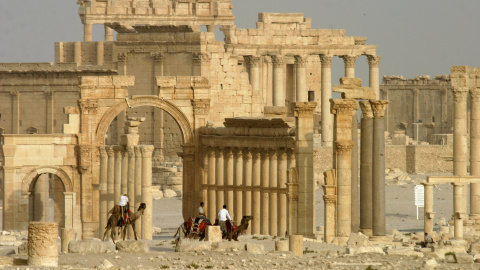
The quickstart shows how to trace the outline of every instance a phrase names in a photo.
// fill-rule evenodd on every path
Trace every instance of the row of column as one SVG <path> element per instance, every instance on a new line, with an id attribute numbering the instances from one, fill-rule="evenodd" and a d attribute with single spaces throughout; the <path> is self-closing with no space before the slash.
<path id="1" fill-rule="evenodd" d="M 213 222 L 217 217 L 217 213 L 225 203 L 230 211 L 231 216 L 238 224 L 243 216 L 250 214 L 253 218 L 248 233 L 268 235 L 283 236 L 287 233 L 287 200 L 286 193 L 287 169 L 295 166 L 295 158 L 293 149 L 234 148 L 206 147 L 203 150 L 204 170 L 205 174 L 204 187 L 206 191 L 207 215 Z"/>
<path id="2" fill-rule="evenodd" d="M 85 23 L 84 26 L 84 40 L 85 42 L 89 42 L 92 41 L 92 34 L 93 24 Z M 113 41 L 113 29 L 105 25 L 104 24 L 105 34 L 105 41 Z"/>
<path id="3" fill-rule="evenodd" d="M 150 145 L 121 146 L 99 146 L 100 156 L 100 230 L 106 227 L 108 217 L 106 213 L 118 203 L 122 194 L 127 194 L 130 206 L 130 211 L 136 212 L 137 208 L 140 203 L 146 203 L 147 206 L 141 220 L 137 220 L 136 225 L 136 233 L 144 239 L 152 240 L 152 201 L 152 154 L 155 147 Z"/>

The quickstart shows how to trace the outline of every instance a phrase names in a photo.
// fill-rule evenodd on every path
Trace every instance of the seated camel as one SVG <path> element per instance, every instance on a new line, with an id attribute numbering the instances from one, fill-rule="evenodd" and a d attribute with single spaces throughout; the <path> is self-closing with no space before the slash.
<path id="1" fill-rule="evenodd" d="M 122 239 L 125 240 L 126 230 L 129 225 L 131 225 L 134 233 L 135 240 L 138 240 L 136 235 L 135 228 L 135 223 L 144 213 L 145 207 L 146 209 L 146 204 L 144 203 L 140 203 L 140 205 L 137 211 L 133 214 L 129 216 L 126 223 L 122 222 L 121 221 L 122 217 L 119 215 L 111 214 L 107 222 L 107 227 L 106 225 L 105 230 L 102 241 L 103 240 L 104 240 L 106 236 L 108 231 L 111 230 L 111 236 L 113 243 L 115 243 L 114 238 L 114 228 L 119 227 L 124 230 L 121 230 L 121 231 L 123 235 Z"/>
<path id="2" fill-rule="evenodd" d="M 227 221 L 226 223 L 225 230 L 222 234 L 222 238 L 226 238 L 230 241 L 233 239 L 238 242 L 238 238 L 239 234 L 245 233 L 245 232 L 249 225 L 249 221 L 253 219 L 253 217 L 251 216 L 243 216 L 241 223 L 238 227 L 231 221 Z M 218 225 L 218 220 L 217 218 L 215 225 Z"/>

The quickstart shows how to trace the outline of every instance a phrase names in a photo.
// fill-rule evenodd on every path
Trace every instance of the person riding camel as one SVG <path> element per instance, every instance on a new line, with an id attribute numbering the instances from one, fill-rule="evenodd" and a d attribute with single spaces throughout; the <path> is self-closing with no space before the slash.
<path id="1" fill-rule="evenodd" d="M 121 210 L 123 221 L 125 223 L 127 223 L 128 218 L 129 206 L 129 200 L 127 196 L 127 194 L 123 194 L 120 198 L 120 201 L 118 205 L 119 205 Z"/>
<path id="2" fill-rule="evenodd" d="M 226 224 L 227 218 L 231 221 L 232 219 L 229 214 L 228 210 L 226 208 L 228 207 L 225 205 L 223 205 L 223 209 L 220 210 L 218 214 L 219 220 L 219 224 L 221 228 L 222 232 L 226 232 Z"/>
<path id="3" fill-rule="evenodd" d="M 198 218 L 201 219 L 205 220 L 206 221 L 210 224 L 211 224 L 210 220 L 206 217 L 206 213 L 204 209 L 204 202 L 201 202 L 199 207 L 198 210 Z"/>

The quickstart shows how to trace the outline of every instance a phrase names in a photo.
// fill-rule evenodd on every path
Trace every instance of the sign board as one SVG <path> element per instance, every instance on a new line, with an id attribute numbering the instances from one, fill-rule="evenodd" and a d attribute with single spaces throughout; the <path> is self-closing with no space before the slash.
<path id="1" fill-rule="evenodd" d="M 420 207 L 424 207 L 424 186 L 422 185 L 416 185 L 414 189 L 415 197 L 415 204 L 417 212 L 417 221 L 418 219 L 418 208 Z"/>

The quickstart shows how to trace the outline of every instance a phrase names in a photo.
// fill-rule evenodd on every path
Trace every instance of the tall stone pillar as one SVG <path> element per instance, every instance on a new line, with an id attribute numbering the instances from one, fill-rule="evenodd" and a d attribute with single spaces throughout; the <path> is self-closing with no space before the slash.
<path id="1" fill-rule="evenodd" d="M 425 232 L 429 234 L 433 234 L 433 219 L 434 215 L 433 208 L 433 184 L 431 183 L 422 183 L 423 186 L 424 184 L 424 232 Z"/>
<path id="2" fill-rule="evenodd" d="M 52 91 L 45 91 L 46 101 L 46 132 L 47 134 L 51 134 L 55 133 L 54 130 L 54 92 Z"/>
<path id="3" fill-rule="evenodd" d="M 355 61 L 357 57 L 356 56 L 348 55 L 344 55 L 340 57 L 344 60 L 345 68 L 345 77 L 350 78 L 355 78 Z"/>
<path id="4" fill-rule="evenodd" d="M 269 235 L 277 236 L 277 227 L 278 223 L 277 214 L 278 209 L 277 208 L 277 199 L 278 177 L 277 179 L 278 172 L 277 153 L 277 149 L 273 148 L 275 149 L 270 149 L 270 161 L 269 163 L 270 167 L 269 184 L 270 188 L 269 203 Z"/>
<path id="5" fill-rule="evenodd" d="M 296 166 L 298 177 L 298 233 L 307 236 L 313 236 L 315 231 L 315 188 L 313 178 L 313 112 L 316 106 L 316 103 L 311 103 L 297 102 L 295 105 L 296 131 L 296 142 L 295 146 Z"/>
<path id="6" fill-rule="evenodd" d="M 352 112 L 358 108 L 356 101 L 352 99 L 330 99 L 331 111 L 335 116 L 335 124 L 336 128 L 335 133 L 336 139 L 335 144 L 337 179 L 337 236 L 340 244 L 346 243 L 352 231 L 352 184 L 351 180 L 352 164 L 352 148 L 354 143 L 352 140 Z"/>
<path id="7" fill-rule="evenodd" d="M 11 91 L 12 99 L 12 134 L 19 134 L 19 122 L 20 104 L 20 92 L 18 91 Z"/>
<path id="8" fill-rule="evenodd" d="M 122 153 L 123 147 L 119 146 L 114 146 L 115 156 L 115 164 L 114 185 L 114 204 L 118 204 L 120 199 L 121 193 L 122 173 Z"/>
<path id="9" fill-rule="evenodd" d="M 34 221 L 49 222 L 49 211 L 48 213 L 49 207 L 49 174 L 41 174 L 37 179 L 35 186 L 35 191 L 34 195 L 35 200 L 34 209 Z"/>
<path id="10" fill-rule="evenodd" d="M 454 111 L 454 115 L 453 158 L 453 174 L 457 176 L 464 176 L 468 174 L 467 170 L 468 162 L 468 145 L 467 122 L 467 103 L 468 87 L 455 87 L 451 90 L 453 90 Z M 465 199 L 461 204 L 461 213 L 467 213 L 467 200 Z M 459 189 L 463 188 L 467 189 L 465 185 L 456 187 Z M 466 195 L 466 189 L 460 192 Z"/>
<path id="11" fill-rule="evenodd" d="M 115 204 L 114 199 L 114 176 L 115 170 L 114 172 L 115 164 L 115 158 L 114 151 L 112 146 L 106 146 L 106 150 L 108 158 L 107 171 L 107 211 L 109 211 L 113 208 Z"/>
<path id="12" fill-rule="evenodd" d="M 380 99 L 379 82 L 379 66 L 381 58 L 381 56 L 375 55 L 369 55 L 367 56 L 369 67 L 369 85 L 374 91 L 376 98 L 376 99 Z"/>
<path id="13" fill-rule="evenodd" d="M 324 55 L 320 55 L 321 65 L 321 118 L 322 146 L 333 146 L 333 118 L 330 112 L 329 100 L 332 98 L 331 66 L 332 56 Z"/>
<path id="14" fill-rule="evenodd" d="M 252 198 L 252 215 L 253 219 L 251 222 L 252 234 L 260 234 L 260 223 L 261 215 L 260 217 L 261 209 L 261 197 L 260 193 L 261 187 L 260 189 L 261 183 L 261 152 L 259 148 L 256 148 L 252 153 L 252 185 L 253 189 Z"/>
<path id="15" fill-rule="evenodd" d="M 372 234 L 372 168 L 373 134 L 373 112 L 369 101 L 359 101 L 362 112 L 361 128 L 360 165 L 360 226 L 361 232 L 369 236 L 373 235 Z"/>
<path id="16" fill-rule="evenodd" d="M 135 211 L 137 210 L 135 194 L 135 153 L 133 144 L 126 147 L 126 149 L 128 157 L 128 163 L 127 184 L 127 195 L 129 199 L 129 202 L 131 210 Z"/>
<path id="17" fill-rule="evenodd" d="M 260 233 L 263 235 L 268 235 L 269 225 L 268 226 L 269 204 L 269 191 L 268 193 L 269 185 L 269 176 L 270 172 L 269 159 L 269 154 L 268 149 L 262 149 L 261 158 L 261 210 L 260 217 L 261 215 L 260 226 Z"/>
<path id="18" fill-rule="evenodd" d="M 272 56 L 273 70 L 273 106 L 285 106 L 285 102 L 284 81 L 284 64 L 283 57 L 281 56 Z"/>
<path id="19" fill-rule="evenodd" d="M 462 240 L 463 238 L 463 220 L 466 216 L 466 213 L 463 208 L 464 198 L 466 196 L 465 189 L 465 184 L 463 183 L 451 183 L 454 187 L 454 238 L 458 240 Z"/>
<path id="20" fill-rule="evenodd" d="M 141 146 L 134 146 L 135 158 L 135 203 L 138 205 L 143 202 L 142 193 L 142 155 Z M 136 224 L 135 231 L 138 236 L 142 236 L 142 219 L 137 219 Z M 135 209 L 136 210 L 139 208 Z"/>
<path id="21" fill-rule="evenodd" d="M 84 40 L 85 42 L 89 42 L 92 41 L 92 24 L 85 23 L 84 26 Z"/>
<path id="22" fill-rule="evenodd" d="M 216 158 L 215 173 L 215 177 L 216 183 L 215 181 L 216 191 L 216 201 L 217 209 L 214 210 L 218 213 L 222 207 L 225 203 L 224 196 L 224 149 L 219 147 L 220 148 L 216 148 Z"/>
<path id="23" fill-rule="evenodd" d="M 296 71 L 296 102 L 308 102 L 307 76 L 306 69 L 306 64 L 307 60 L 305 56 L 296 55 L 295 57 Z"/>
<path id="24" fill-rule="evenodd" d="M 277 232 L 277 236 L 282 236 L 280 237 L 286 236 L 287 230 L 287 198 L 285 192 L 279 192 L 278 197 L 278 221 L 277 225 L 278 227 Z M 285 148 L 278 149 L 278 187 L 281 189 L 285 189 L 287 188 L 286 184 L 287 180 L 287 153 Z"/>
<path id="25" fill-rule="evenodd" d="M 352 201 L 352 206 L 351 210 L 352 222 L 352 232 L 358 232 L 359 228 L 359 184 L 359 174 L 358 170 L 359 164 L 359 156 L 358 133 L 358 126 L 357 113 L 357 109 L 354 109 L 352 113 L 352 139 L 353 143 L 352 150 L 352 165 L 351 169 Z"/>
<path id="26" fill-rule="evenodd" d="M 243 156 L 242 152 L 243 152 L 241 148 L 235 148 L 233 154 L 234 152 L 234 173 L 235 177 L 234 178 L 235 194 L 234 200 L 235 202 L 233 206 L 233 213 L 235 217 L 241 217 L 243 212 L 243 196 L 242 192 L 243 182 Z"/>
<path id="27" fill-rule="evenodd" d="M 126 148 L 125 148 L 121 150 L 122 160 L 122 167 L 121 172 L 122 170 L 121 177 L 121 194 L 125 194 L 127 193 L 128 183 L 128 153 Z"/>
<path id="28" fill-rule="evenodd" d="M 82 63 L 82 43 L 80 42 L 74 42 L 74 61 L 76 64 L 80 66 Z"/>
<path id="29" fill-rule="evenodd" d="M 100 205 L 100 212 L 99 210 L 100 215 L 99 219 L 100 225 L 99 235 L 100 237 L 104 227 L 106 227 L 107 223 L 107 213 L 109 210 L 107 205 L 108 203 L 107 197 L 108 195 L 107 191 L 108 167 L 108 157 L 106 149 L 106 146 L 99 146 L 100 158 L 100 202 L 99 207 Z"/>
<path id="30" fill-rule="evenodd" d="M 97 65 L 99 66 L 103 66 L 104 64 L 104 42 L 100 41 L 99 41 L 95 44 L 97 44 L 96 48 L 97 50 Z"/>
<path id="31" fill-rule="evenodd" d="M 216 182 L 215 171 L 216 163 L 215 158 L 216 154 L 215 152 L 215 148 L 211 147 L 208 150 L 208 202 L 207 206 L 208 212 L 207 211 L 208 218 L 212 221 L 214 221 L 216 217 L 217 212 L 216 197 L 216 190 L 214 189 Z"/>
<path id="32" fill-rule="evenodd" d="M 294 149 L 288 149 L 287 152 L 287 213 L 287 229 L 289 235 L 297 234 L 298 228 L 297 224 L 298 218 L 297 220 L 298 212 L 298 180 L 295 168 L 296 164 L 295 151 Z"/>
<path id="33" fill-rule="evenodd" d="M 243 186 L 246 188 L 243 194 L 243 215 L 251 215 L 252 206 L 251 204 L 251 200 L 252 192 L 251 194 L 252 178 L 252 149 L 248 148 L 244 148 L 243 153 L 244 168 L 243 179 L 244 179 Z M 246 232 L 247 234 L 251 234 L 251 228 L 250 225 Z M 237 222 L 239 222 L 238 218 L 236 217 L 237 218 Z"/>
<path id="34" fill-rule="evenodd" d="M 142 217 L 142 239 L 147 240 L 152 240 L 153 204 L 152 195 L 152 154 L 155 146 L 149 145 L 141 145 L 142 159 L 142 202 L 146 204 L 147 206 Z"/>
<path id="35" fill-rule="evenodd" d="M 474 88 L 470 90 L 471 111 L 470 120 L 471 121 L 470 128 L 470 175 L 475 176 L 480 176 L 480 88 Z M 470 218 L 476 220 L 480 220 L 480 183 L 470 183 Z"/>
<path id="36" fill-rule="evenodd" d="M 372 152 L 373 156 L 372 163 L 372 205 L 374 206 L 372 214 L 372 236 L 385 236 L 386 234 L 385 205 L 386 205 L 385 198 L 385 112 L 387 108 L 388 101 L 376 100 L 369 100 L 372 107 L 374 119 L 373 120 L 373 148 Z"/>
<path id="37" fill-rule="evenodd" d="M 226 200 L 225 198 L 226 203 L 231 210 L 234 205 L 234 193 L 233 189 L 234 179 L 234 166 L 232 148 L 226 148 L 225 151 L 225 167 L 226 181 L 225 185 L 227 189 L 226 194 Z M 240 216 L 235 216 L 234 219 L 239 220 Z"/>
<path id="38" fill-rule="evenodd" d="M 246 56 L 245 58 L 246 60 L 249 65 L 249 69 L 250 83 L 252 86 L 252 91 L 260 91 L 260 66 L 259 68 L 260 57 L 250 56 Z"/>
<path id="39" fill-rule="evenodd" d="M 105 36 L 105 41 L 113 41 L 113 29 L 105 25 L 104 24 Z"/>

